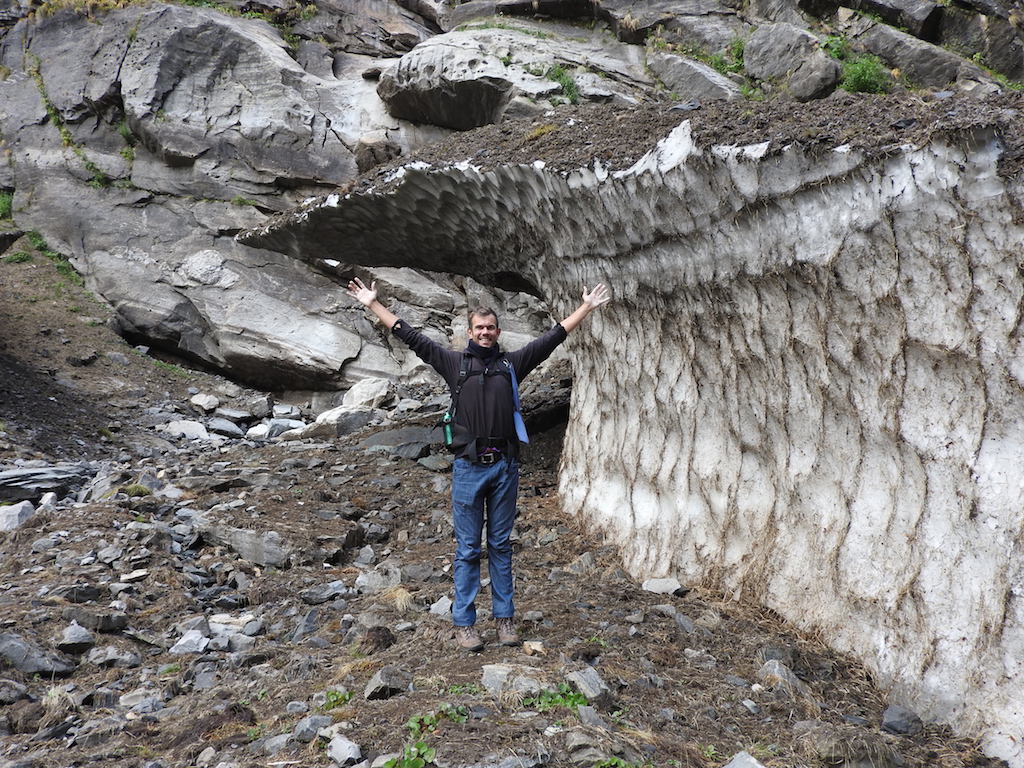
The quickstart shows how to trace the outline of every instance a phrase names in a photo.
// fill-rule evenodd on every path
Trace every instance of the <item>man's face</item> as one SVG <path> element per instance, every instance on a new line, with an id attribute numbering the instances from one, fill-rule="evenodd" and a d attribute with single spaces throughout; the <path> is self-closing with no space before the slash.
<path id="1" fill-rule="evenodd" d="M 492 315 L 473 315 L 470 319 L 470 323 L 468 333 L 470 338 L 480 346 L 486 348 L 492 347 L 496 344 L 502 330 L 498 326 L 497 316 Z"/>

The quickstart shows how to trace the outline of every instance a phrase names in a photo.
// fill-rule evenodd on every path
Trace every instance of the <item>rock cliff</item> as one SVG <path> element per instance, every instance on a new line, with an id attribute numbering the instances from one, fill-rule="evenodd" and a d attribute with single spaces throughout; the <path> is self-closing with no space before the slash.
<path id="1" fill-rule="evenodd" d="M 403 168 L 360 192 L 333 196 L 246 236 L 249 242 L 313 256 L 326 235 L 344 241 L 353 262 L 413 263 L 425 232 L 429 232 L 429 262 L 495 279 L 517 274 L 558 307 L 582 285 L 602 279 L 615 287 L 617 299 L 573 344 L 576 380 L 559 486 L 565 505 L 617 544 L 635 575 L 676 575 L 755 598 L 865 660 L 879 678 L 933 718 L 983 730 L 990 750 L 1018 766 L 1024 620 L 1019 466 L 1024 457 L 1024 409 L 1020 341 L 1021 176 L 1001 174 L 1001 164 L 1021 130 L 1019 104 L 955 131 L 937 128 L 925 142 L 869 148 L 807 148 L 799 143 L 697 144 L 685 121 L 628 169 L 609 172 L 598 163 L 571 171 L 545 169 L 541 163 L 478 168 L 468 163 Z M 904 112 L 878 114 L 887 126 Z"/>

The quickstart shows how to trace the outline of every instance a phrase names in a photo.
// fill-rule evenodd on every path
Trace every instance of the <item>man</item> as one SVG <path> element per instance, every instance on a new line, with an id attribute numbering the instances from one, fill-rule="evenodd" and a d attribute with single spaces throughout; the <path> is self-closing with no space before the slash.
<path id="1" fill-rule="evenodd" d="M 453 523 L 456 541 L 454 564 L 455 597 L 452 610 L 458 646 L 469 651 L 480 651 L 485 647 L 476 628 L 476 598 L 480 588 L 481 536 L 486 522 L 492 612 L 497 624 L 499 644 L 510 646 L 520 645 L 514 622 L 511 532 L 515 521 L 519 474 L 519 445 L 526 437 L 518 406 L 518 383 L 552 353 L 589 313 L 611 299 L 606 287 L 600 283 L 590 292 L 584 286 L 581 305 L 557 325 L 521 349 L 506 353 L 497 344 L 501 331 L 495 311 L 481 306 L 469 312 L 468 345 L 463 352 L 447 349 L 407 325 L 378 301 L 375 281 L 368 289 L 358 278 L 348 283 L 348 294 L 371 310 L 402 342 L 443 377 L 453 393 L 454 462 L 452 484 Z"/>

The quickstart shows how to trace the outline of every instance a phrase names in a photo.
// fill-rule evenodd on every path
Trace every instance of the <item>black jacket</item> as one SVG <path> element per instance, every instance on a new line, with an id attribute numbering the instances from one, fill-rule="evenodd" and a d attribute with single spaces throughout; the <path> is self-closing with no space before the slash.
<path id="1" fill-rule="evenodd" d="M 518 446 L 513 414 L 514 410 L 511 380 L 500 361 L 506 357 L 513 367 L 520 382 L 552 353 L 568 337 L 565 329 L 559 324 L 525 346 L 513 351 L 496 354 L 489 365 L 468 351 L 458 351 L 445 348 L 411 327 L 400 319 L 391 331 L 419 357 L 437 371 L 453 391 L 457 384 L 464 355 L 470 355 L 469 375 L 461 390 L 454 422 L 467 429 L 477 438 L 504 440 L 511 446 Z M 475 447 L 471 444 L 460 456 L 475 458 Z"/>

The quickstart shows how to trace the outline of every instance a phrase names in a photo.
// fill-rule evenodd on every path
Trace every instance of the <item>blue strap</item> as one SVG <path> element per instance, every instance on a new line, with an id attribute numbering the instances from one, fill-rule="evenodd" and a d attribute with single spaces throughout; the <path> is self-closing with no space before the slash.
<path id="1" fill-rule="evenodd" d="M 528 434 L 521 411 L 518 384 L 516 374 L 514 368 L 506 357 L 504 361 L 509 371 L 511 379 L 513 397 L 514 411 L 513 418 L 518 439 L 521 443 L 528 444 L 529 440 Z"/>

